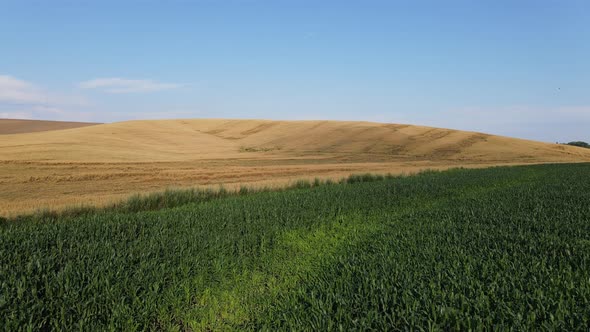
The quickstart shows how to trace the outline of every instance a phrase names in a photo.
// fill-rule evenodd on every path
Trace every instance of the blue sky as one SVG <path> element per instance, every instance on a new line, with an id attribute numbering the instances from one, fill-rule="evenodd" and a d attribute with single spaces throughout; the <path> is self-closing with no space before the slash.
<path id="1" fill-rule="evenodd" d="M 485 132 L 548 141 L 590 140 L 590 2 L 561 0 L 417 1 L 224 0 L 176 1 L 0 0 L 0 117 L 111 122 L 131 119 L 194 118 L 337 119 L 419 124 Z"/>

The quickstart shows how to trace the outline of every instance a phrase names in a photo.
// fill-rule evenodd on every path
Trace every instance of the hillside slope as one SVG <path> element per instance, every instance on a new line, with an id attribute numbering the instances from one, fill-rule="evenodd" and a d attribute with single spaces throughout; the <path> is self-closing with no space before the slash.
<path id="1" fill-rule="evenodd" d="M 182 120 L 132 121 L 42 132 L 0 135 L 0 215 L 11 215 L 42 208 L 60 209 L 66 206 L 83 204 L 102 205 L 138 192 L 158 191 L 171 187 L 210 186 L 216 188 L 221 184 L 230 189 L 246 184 L 256 186 L 281 186 L 301 178 L 340 178 L 355 173 L 411 173 L 426 169 L 445 169 L 453 167 L 486 167 L 490 166 L 558 162 L 590 162 L 590 150 L 581 148 L 523 140 L 478 133 L 417 126 L 360 122 L 314 121 L 213 120 Z"/>
<path id="2" fill-rule="evenodd" d="M 212 120 L 161 120 L 157 121 L 130 121 L 64 130 L 4 136 L 0 138 L 0 160 L 10 160 L 88 162 L 123 162 L 180 161 L 206 159 L 250 158 L 254 156 L 264 158 L 288 157 L 343 158 L 365 161 L 400 160 L 455 160 L 497 162 L 543 162 L 590 161 L 590 151 L 572 147 L 463 131 L 417 126 L 359 122 L 321 121 Z"/>

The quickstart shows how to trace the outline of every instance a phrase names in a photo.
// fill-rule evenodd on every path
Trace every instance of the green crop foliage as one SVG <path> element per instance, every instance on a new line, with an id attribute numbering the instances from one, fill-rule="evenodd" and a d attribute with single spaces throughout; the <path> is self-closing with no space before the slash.
<path id="1" fill-rule="evenodd" d="M 360 175 L 336 183 L 300 182 L 288 190 L 255 192 L 244 188 L 235 193 L 172 192 L 132 199 L 115 208 L 0 222 L 0 330 L 170 330 L 174 331 L 229 330 L 551 330 L 589 330 L 590 321 L 590 164 L 569 164 L 430 172 L 408 177 Z"/>
<path id="2" fill-rule="evenodd" d="M 565 144 L 567 145 L 576 146 L 586 148 L 590 148 L 590 144 L 586 143 L 588 142 L 578 141 L 575 141 L 571 142 Z"/>

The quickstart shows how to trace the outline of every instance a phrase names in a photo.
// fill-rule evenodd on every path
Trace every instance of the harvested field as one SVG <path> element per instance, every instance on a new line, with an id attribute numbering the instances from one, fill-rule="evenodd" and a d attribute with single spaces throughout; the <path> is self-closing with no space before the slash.
<path id="1" fill-rule="evenodd" d="M 282 186 L 301 178 L 339 178 L 355 173 L 413 173 L 425 169 L 443 169 L 457 167 L 485 167 L 495 165 L 506 165 L 590 161 L 590 150 L 574 147 L 523 140 L 478 133 L 418 126 L 360 122 L 326 121 L 211 120 L 177 120 L 131 121 L 41 132 L 0 135 L 0 215 L 13 215 L 44 208 L 59 209 L 72 205 L 103 205 L 138 192 L 158 191 L 168 188 L 223 185 L 230 188 L 244 184 L 255 186 Z"/>

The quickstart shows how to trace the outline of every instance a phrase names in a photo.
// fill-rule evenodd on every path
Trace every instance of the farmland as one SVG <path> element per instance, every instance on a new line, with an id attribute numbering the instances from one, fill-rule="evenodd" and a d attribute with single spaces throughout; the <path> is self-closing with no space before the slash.
<path id="1" fill-rule="evenodd" d="M 39 121 L 0 120 L 0 216 L 11 216 L 47 208 L 58 210 L 74 205 L 108 205 L 132 194 L 160 191 L 170 188 L 218 188 L 221 183 L 228 189 L 235 189 L 243 185 L 280 188 L 303 178 L 312 180 L 316 177 L 335 180 L 356 173 L 379 173 L 410 174 L 426 169 L 446 169 L 456 167 L 479 168 L 500 165 L 533 164 L 553 162 L 590 162 L 590 150 L 561 144 L 551 144 L 480 133 L 410 125 L 347 121 L 287 121 L 208 119 L 129 121 L 95 125 Z"/>
<path id="2" fill-rule="evenodd" d="M 58 130 L 78 128 L 87 126 L 96 125 L 96 123 L 73 122 L 59 121 L 28 120 L 14 119 L 0 119 L 0 135 L 4 135 L 39 132 Z"/>
<path id="3" fill-rule="evenodd" d="M 163 209 L 97 211 L 75 216 L 62 216 L 3 222 L 0 231 L 0 329 L 127 330 L 369 330 L 402 329 L 461 330 L 490 328 L 524 330 L 585 330 L 590 324 L 590 186 L 590 164 L 543 165 L 425 172 L 413 176 L 355 177 L 341 183 L 304 183 L 287 190 L 248 192 L 187 204 L 164 204 Z"/>

